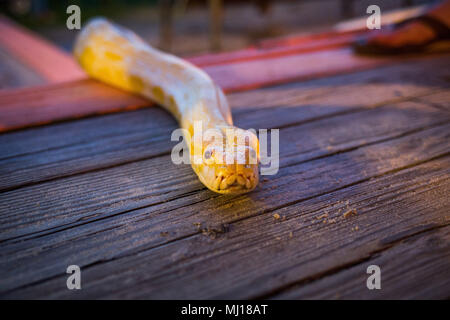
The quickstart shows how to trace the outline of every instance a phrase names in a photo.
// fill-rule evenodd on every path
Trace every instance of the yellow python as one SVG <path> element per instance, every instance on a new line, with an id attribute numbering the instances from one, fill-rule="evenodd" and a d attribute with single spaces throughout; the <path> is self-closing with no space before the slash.
<path id="1" fill-rule="evenodd" d="M 238 194 L 248 192 L 255 188 L 259 180 L 259 144 L 256 134 L 233 126 L 229 105 L 223 92 L 206 73 L 188 62 L 169 54 L 164 53 L 150 46 L 135 34 L 102 18 L 95 18 L 88 23 L 80 33 L 74 47 L 74 54 L 80 64 L 90 76 L 114 86 L 142 95 L 156 102 L 167 109 L 178 121 L 182 129 L 189 148 L 191 166 L 203 184 L 215 192 L 226 194 Z M 222 134 L 222 138 L 213 135 L 194 136 L 194 129 L 199 122 L 204 133 L 209 129 L 216 133 Z"/>

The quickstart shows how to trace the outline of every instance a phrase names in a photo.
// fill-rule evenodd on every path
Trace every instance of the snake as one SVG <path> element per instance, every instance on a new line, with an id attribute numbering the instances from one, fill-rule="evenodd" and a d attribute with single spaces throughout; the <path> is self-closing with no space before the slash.
<path id="1" fill-rule="evenodd" d="M 201 182 L 211 191 L 222 194 L 242 194 L 254 190 L 259 181 L 259 141 L 255 132 L 251 130 L 245 130 L 234 126 L 230 106 L 223 91 L 206 72 L 186 60 L 153 47 L 132 31 L 116 24 L 102 17 L 97 17 L 90 20 L 79 33 L 75 42 L 73 51 L 76 59 L 80 65 L 90 77 L 123 90 L 143 96 L 169 111 L 177 120 L 188 149 L 190 164 Z M 195 128 L 201 128 L 201 132 L 210 134 L 196 135 Z"/>

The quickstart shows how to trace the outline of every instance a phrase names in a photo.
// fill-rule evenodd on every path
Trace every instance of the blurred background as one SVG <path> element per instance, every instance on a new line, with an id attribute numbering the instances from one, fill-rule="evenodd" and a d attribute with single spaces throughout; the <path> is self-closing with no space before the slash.
<path id="1" fill-rule="evenodd" d="M 71 49 L 77 31 L 66 29 L 67 5 L 76 4 L 81 8 L 81 25 L 93 16 L 105 16 L 133 30 L 153 45 L 181 56 L 189 56 L 213 52 L 228 51 L 256 45 L 265 39 L 293 35 L 313 33 L 330 29 L 335 24 L 357 17 L 367 16 L 366 10 L 369 5 L 378 4 L 383 12 L 416 5 L 431 4 L 436 1 L 428 0 L 281 0 L 276 1 L 268 0 L 108 0 L 53 1 L 47 0 L 0 0 L 1 11 L 18 22 L 39 33 L 68 51 Z"/>

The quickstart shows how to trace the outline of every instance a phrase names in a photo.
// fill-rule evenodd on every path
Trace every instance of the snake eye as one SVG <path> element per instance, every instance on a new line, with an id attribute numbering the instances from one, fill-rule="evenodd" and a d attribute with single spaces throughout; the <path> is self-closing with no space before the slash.
<path id="1" fill-rule="evenodd" d="M 212 152 L 209 150 L 207 150 L 204 155 L 205 160 L 206 159 L 210 159 L 212 155 Z"/>

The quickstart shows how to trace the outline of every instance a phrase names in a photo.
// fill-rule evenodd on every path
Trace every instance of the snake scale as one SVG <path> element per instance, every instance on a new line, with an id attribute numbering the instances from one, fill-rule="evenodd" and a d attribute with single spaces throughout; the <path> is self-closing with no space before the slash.
<path id="1" fill-rule="evenodd" d="M 114 24 L 103 18 L 95 18 L 88 23 L 79 34 L 74 47 L 74 55 L 84 70 L 92 77 L 119 88 L 141 95 L 154 101 L 169 111 L 177 120 L 183 131 L 188 147 L 191 166 L 201 182 L 212 191 L 224 194 L 239 194 L 249 192 L 257 186 L 259 179 L 259 140 L 252 131 L 234 127 L 229 105 L 223 92 L 205 72 L 185 60 L 158 50 L 152 47 L 131 31 Z M 200 123 L 202 132 L 214 132 L 211 134 L 195 135 L 196 123 Z"/>

